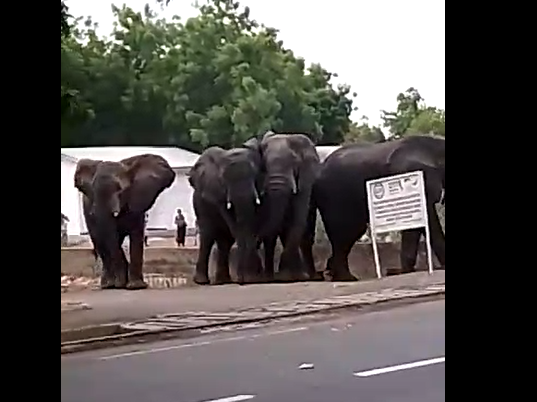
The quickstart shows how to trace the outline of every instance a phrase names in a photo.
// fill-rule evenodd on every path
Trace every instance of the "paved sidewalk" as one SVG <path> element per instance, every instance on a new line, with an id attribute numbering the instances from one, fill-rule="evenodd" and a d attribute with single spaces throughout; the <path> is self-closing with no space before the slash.
<path id="1" fill-rule="evenodd" d="M 234 285 L 163 290 L 147 290 L 138 292 L 120 291 L 90 291 L 61 294 L 61 330 L 79 328 L 83 326 L 139 320 L 163 314 L 175 314 L 200 311 L 209 312 L 220 312 L 251 307 L 258 307 L 277 302 L 296 301 L 307 302 L 337 296 L 351 295 L 369 292 L 377 292 L 389 289 L 418 289 L 437 284 L 445 284 L 445 271 L 437 271 L 433 275 L 423 272 L 386 278 L 385 279 L 353 283 L 340 283 L 314 282 L 290 284 L 268 284 L 241 286 Z M 77 307 L 81 305 L 85 308 Z"/>

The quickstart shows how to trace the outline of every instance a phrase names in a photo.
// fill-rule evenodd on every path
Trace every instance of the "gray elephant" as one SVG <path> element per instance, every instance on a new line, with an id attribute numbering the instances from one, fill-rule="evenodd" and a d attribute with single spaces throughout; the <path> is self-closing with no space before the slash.
<path id="1" fill-rule="evenodd" d="M 123 288 L 132 290 L 148 288 L 143 278 L 144 224 L 144 215 L 154 204 L 159 195 L 174 182 L 175 173 L 166 161 L 158 155 L 145 154 L 115 162 L 82 159 L 78 163 L 74 178 L 75 187 L 83 193 L 83 210 L 88 230 L 96 252 L 103 262 L 101 285 L 102 289 Z M 121 246 L 127 235 L 130 240 L 130 265 L 128 262 Z"/>
<path id="2" fill-rule="evenodd" d="M 317 277 L 311 261 L 306 264 L 308 271 L 303 271 L 300 256 L 300 247 L 303 236 L 306 229 L 310 198 L 313 185 L 317 177 L 320 166 L 320 160 L 314 144 L 305 134 L 276 134 L 268 131 L 260 143 L 260 151 L 263 159 L 262 194 L 263 203 L 261 215 L 263 222 L 259 235 L 263 242 L 265 254 L 265 274 L 270 281 L 274 275 L 274 255 L 277 238 L 281 239 L 283 247 L 277 280 L 290 281 L 313 279 Z"/>
<path id="3" fill-rule="evenodd" d="M 445 237 L 434 204 L 445 201 L 445 139 L 427 136 L 412 136 L 406 138 L 374 144 L 359 144 L 344 146 L 331 154 L 324 162 L 313 190 L 308 231 L 304 239 L 303 252 L 309 256 L 305 261 L 312 261 L 312 250 L 315 227 L 315 208 L 319 209 L 332 249 L 332 254 L 327 263 L 325 276 L 331 281 L 353 281 L 357 279 L 350 272 L 348 264 L 348 256 L 353 246 L 366 232 L 369 221 L 366 187 L 366 181 L 387 176 L 419 170 L 424 174 L 432 247 L 441 265 L 445 268 Z M 414 272 L 416 263 L 419 243 L 424 229 L 402 231 L 401 265 L 403 273 Z"/>
<path id="4" fill-rule="evenodd" d="M 257 253 L 257 241 L 256 234 L 258 222 L 258 211 L 261 202 L 257 186 L 261 162 L 257 139 L 252 139 L 239 148 L 225 150 L 219 147 L 211 147 L 202 154 L 190 172 L 190 183 L 194 190 L 193 203 L 199 229 L 200 240 L 199 253 L 194 279 L 195 284 L 205 285 L 210 283 L 208 269 L 210 254 L 215 242 L 218 249 L 218 257 L 215 284 L 222 284 L 231 282 L 229 267 L 229 251 L 236 240 L 238 247 L 238 284 L 260 282 L 262 273 L 261 262 Z"/>

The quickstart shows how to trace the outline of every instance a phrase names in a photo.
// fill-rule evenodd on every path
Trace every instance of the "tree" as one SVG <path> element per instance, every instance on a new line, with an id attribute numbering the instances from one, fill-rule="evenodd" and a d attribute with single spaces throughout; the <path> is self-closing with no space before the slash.
<path id="1" fill-rule="evenodd" d="M 68 36 L 70 32 L 70 28 L 68 20 L 69 16 L 67 7 L 63 1 L 61 1 L 61 36 L 62 38 Z"/>
<path id="2" fill-rule="evenodd" d="M 433 134 L 440 135 L 445 137 L 445 111 L 434 107 L 426 107 L 421 109 L 417 116 L 413 119 L 411 124 L 407 130 L 407 134 Z"/>
<path id="3" fill-rule="evenodd" d="M 298 57 L 279 40 L 277 30 L 264 26 L 251 18 L 249 9 L 229 0 L 211 0 L 198 7 L 199 15 L 184 22 L 177 17 L 170 21 L 158 19 L 149 7 L 139 14 L 127 7 L 113 8 L 116 23 L 110 39 L 97 37 L 92 21 L 77 21 L 70 38 L 64 40 L 65 52 L 62 56 L 62 82 L 67 81 L 71 91 L 75 92 L 84 118 L 69 116 L 68 124 L 62 125 L 62 145 L 164 145 L 171 144 L 198 151 L 210 145 L 235 146 L 252 136 L 270 130 L 285 132 L 306 132 L 321 144 L 340 143 L 349 128 L 353 94 L 348 86 L 333 87 L 330 83 L 332 74 L 316 64 L 306 69 L 304 60 Z"/>
<path id="4" fill-rule="evenodd" d="M 368 117 L 364 115 L 358 123 L 355 122 L 351 124 L 349 130 L 345 136 L 344 141 L 346 144 L 351 143 L 367 142 L 371 143 L 375 143 L 382 142 L 386 140 L 385 136 L 380 127 L 376 126 L 370 126 Z"/>
<path id="5" fill-rule="evenodd" d="M 393 112 L 382 111 L 382 118 L 385 127 L 389 129 L 391 134 L 395 138 L 399 138 L 406 135 L 421 134 L 432 134 L 445 136 L 445 111 L 434 107 L 429 107 L 424 104 L 424 100 L 417 89 L 411 87 L 405 92 L 398 95 L 397 99 L 398 103 L 397 110 Z"/>

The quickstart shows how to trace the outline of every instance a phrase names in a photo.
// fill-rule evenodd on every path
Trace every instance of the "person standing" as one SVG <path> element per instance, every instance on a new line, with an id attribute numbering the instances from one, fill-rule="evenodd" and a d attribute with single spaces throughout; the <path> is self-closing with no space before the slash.
<path id="1" fill-rule="evenodd" d="M 186 236 L 187 224 L 184 216 L 181 209 L 177 209 L 177 213 L 175 218 L 176 232 L 176 242 L 178 247 L 183 247 L 185 246 Z"/>
<path id="2" fill-rule="evenodd" d="M 61 226 L 62 232 L 64 229 L 67 230 L 67 223 L 71 222 L 70 221 L 68 217 L 65 214 L 61 213 Z"/>
<path id="3" fill-rule="evenodd" d="M 68 217 L 65 214 L 61 213 L 61 244 L 62 246 L 66 246 L 68 242 L 68 224 L 70 221 Z"/>

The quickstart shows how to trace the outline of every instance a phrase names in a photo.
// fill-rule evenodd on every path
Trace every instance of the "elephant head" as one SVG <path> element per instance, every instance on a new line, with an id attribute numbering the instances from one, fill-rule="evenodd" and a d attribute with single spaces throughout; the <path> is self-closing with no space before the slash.
<path id="1" fill-rule="evenodd" d="M 422 170 L 426 177 L 428 195 L 433 202 L 438 203 L 445 204 L 445 137 L 417 135 L 408 137 L 403 139 L 400 144 L 389 156 L 387 161 L 393 173 L 406 172 L 413 170 Z"/>
<path id="2" fill-rule="evenodd" d="M 175 178 L 175 173 L 169 165 L 161 156 L 146 154 L 126 159 L 119 162 L 112 162 L 83 159 L 78 162 L 74 178 L 74 186 L 85 195 L 86 202 L 89 206 L 89 213 L 94 216 L 98 223 L 112 223 L 114 219 L 125 213 L 134 213 L 142 215 L 152 207 L 158 196 L 167 188 L 171 186 Z"/>
<path id="3" fill-rule="evenodd" d="M 262 230 L 262 236 L 275 234 L 282 224 L 290 207 L 294 204 L 294 208 L 303 208 L 307 210 L 309 206 L 309 199 L 311 188 L 318 173 L 320 162 L 317 152 L 313 143 L 307 136 L 300 134 L 276 134 L 272 132 L 267 132 L 259 145 L 263 163 L 263 179 L 262 191 L 263 197 L 266 201 L 264 215 L 269 218 Z M 294 202 L 299 199 L 300 207 Z"/>
<path id="4" fill-rule="evenodd" d="M 208 148 L 198 160 L 195 166 L 191 169 L 189 181 L 195 191 L 199 192 L 202 198 L 218 208 L 220 212 L 226 220 L 239 245 L 252 243 L 257 223 L 256 211 L 261 202 L 257 184 L 261 164 L 261 160 L 256 139 L 252 139 L 239 148 L 227 150 L 217 147 Z"/>

